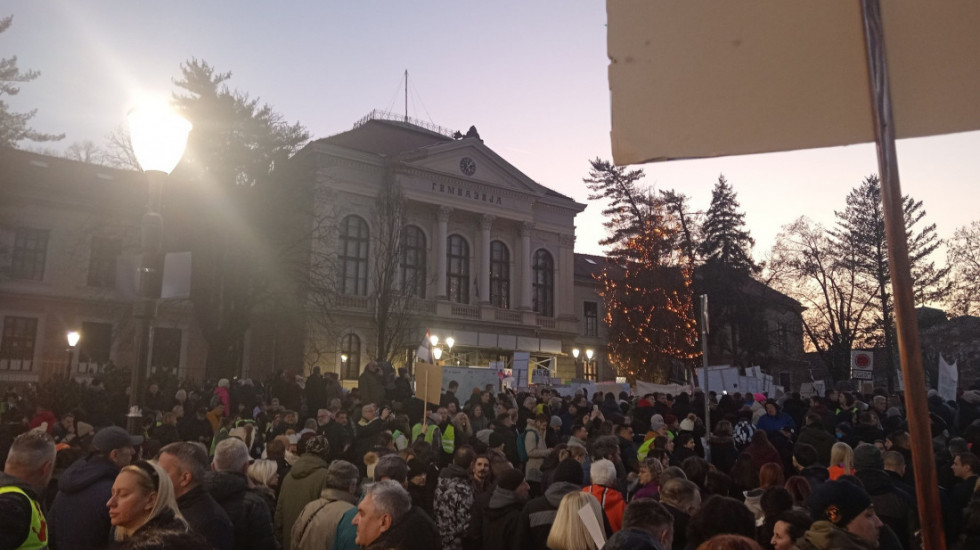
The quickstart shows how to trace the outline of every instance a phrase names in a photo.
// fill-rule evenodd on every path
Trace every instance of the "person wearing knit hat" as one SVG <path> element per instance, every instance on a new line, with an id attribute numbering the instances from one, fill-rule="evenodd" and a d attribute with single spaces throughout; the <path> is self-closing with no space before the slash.
<path id="1" fill-rule="evenodd" d="M 885 470 L 883 457 L 877 446 L 862 442 L 854 450 L 855 477 L 859 480 L 869 495 L 877 514 L 883 523 L 893 531 L 898 540 L 909 542 L 907 547 L 911 547 L 918 524 L 913 518 L 917 516 L 915 502 L 910 494 L 896 486 L 895 482 Z"/>
<path id="2" fill-rule="evenodd" d="M 530 488 L 523 473 L 518 470 L 511 468 L 501 473 L 498 477 L 497 486 L 490 497 L 488 504 L 484 507 L 479 527 L 482 546 L 485 550 L 507 549 L 514 548 L 518 538 L 521 516 Z"/>
<path id="3" fill-rule="evenodd" d="M 853 458 L 854 468 L 859 471 L 870 469 L 874 469 L 883 470 L 884 464 L 881 452 L 875 445 L 867 443 L 860 443 L 854 450 L 854 460 Z"/>
<path id="4" fill-rule="evenodd" d="M 527 537 L 521 546 L 509 546 L 496 548 L 529 548 L 542 549 L 547 548 L 547 541 L 551 527 L 556 517 L 562 498 L 570 492 L 578 492 L 582 491 L 584 475 L 583 465 L 574 458 L 566 458 L 560 462 L 554 474 L 553 480 L 546 490 L 544 495 L 529 500 L 521 513 L 521 531 Z M 484 545 L 485 550 L 490 547 Z"/>
<path id="5" fill-rule="evenodd" d="M 814 523 L 802 538 L 796 541 L 800 550 L 859 550 L 876 549 L 879 545 L 879 536 L 883 523 L 877 516 L 870 497 L 861 487 L 847 481 L 828 481 L 815 489 L 807 503 Z"/>

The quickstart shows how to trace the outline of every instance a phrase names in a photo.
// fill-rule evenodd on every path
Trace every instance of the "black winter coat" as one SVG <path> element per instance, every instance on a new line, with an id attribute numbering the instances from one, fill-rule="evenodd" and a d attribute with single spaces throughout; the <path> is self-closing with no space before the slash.
<path id="1" fill-rule="evenodd" d="M 112 486 L 120 468 L 102 455 L 94 455 L 88 458 L 77 461 L 62 473 L 58 481 L 59 490 L 51 510 L 46 515 L 52 546 L 60 550 L 102 548 L 108 541 L 111 528 L 110 518 L 106 504 L 111 496 Z"/>
<path id="2" fill-rule="evenodd" d="M 213 498 L 225 511 L 232 523 L 234 530 L 234 550 L 264 550 L 277 548 L 272 521 L 272 512 L 269 508 L 265 498 L 257 492 L 249 488 L 247 479 L 244 474 L 233 472 L 211 472 L 206 478 L 205 485 Z"/>
<path id="3" fill-rule="evenodd" d="M 216 550 L 233 550 L 235 541 L 233 526 L 227 514 L 203 486 L 198 485 L 177 499 L 178 508 L 194 532 L 202 534 Z"/>
<path id="4" fill-rule="evenodd" d="M 490 498 L 489 505 L 483 510 L 482 531 L 483 550 L 510 550 L 517 547 L 517 538 L 524 502 L 516 501 L 505 504 L 501 498 L 497 495 Z"/>
<path id="5" fill-rule="evenodd" d="M 407 514 L 393 525 L 364 550 L 441 550 L 441 540 L 436 525 L 425 512 L 413 506 Z"/>

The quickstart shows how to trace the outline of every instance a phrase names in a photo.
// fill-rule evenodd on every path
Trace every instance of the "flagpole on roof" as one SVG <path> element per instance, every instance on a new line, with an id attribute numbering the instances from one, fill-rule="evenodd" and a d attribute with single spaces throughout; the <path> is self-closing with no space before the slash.
<path id="1" fill-rule="evenodd" d="M 894 300 L 895 320 L 905 393 L 905 403 L 910 435 L 913 467 L 916 478 L 916 489 L 923 547 L 930 549 L 945 549 L 945 545 L 937 478 L 933 453 L 930 421 L 917 320 L 915 312 L 907 241 L 895 143 L 895 132 L 880 4 L 879 0 L 861 0 L 874 122 L 886 235 Z"/>

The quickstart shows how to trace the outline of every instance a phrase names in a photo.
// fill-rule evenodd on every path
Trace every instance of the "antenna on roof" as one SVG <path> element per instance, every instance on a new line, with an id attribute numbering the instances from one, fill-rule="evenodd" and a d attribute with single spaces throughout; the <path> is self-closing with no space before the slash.
<path id="1" fill-rule="evenodd" d="M 406 68 L 405 73 L 405 111 L 404 122 L 408 123 L 408 71 Z"/>

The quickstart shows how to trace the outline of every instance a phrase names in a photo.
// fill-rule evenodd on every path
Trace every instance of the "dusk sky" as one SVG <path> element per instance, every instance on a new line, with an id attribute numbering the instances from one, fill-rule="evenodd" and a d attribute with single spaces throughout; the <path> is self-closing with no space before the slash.
<path id="1" fill-rule="evenodd" d="M 586 203 L 587 191 L 582 181 L 592 157 L 610 158 L 605 2 L 598 1 L 534 2 L 503 0 L 480 3 L 452 1 L 398 2 L 173 2 L 7 0 L 0 15 L 14 15 L 13 27 L 0 36 L 0 57 L 18 56 L 21 69 L 37 69 L 41 76 L 8 101 L 15 112 L 39 109 L 31 124 L 39 131 L 68 134 L 62 142 L 39 145 L 58 151 L 85 139 L 99 144 L 145 94 L 170 94 L 180 63 L 194 56 L 233 76 L 228 85 L 273 105 L 289 121 L 302 123 L 315 139 L 344 131 L 373 109 L 404 111 L 403 73 L 407 68 L 410 77 L 409 116 L 463 131 L 474 124 L 487 145 L 536 181 Z M 706 210 L 715 181 L 722 172 L 735 189 L 757 244 L 753 253 L 758 261 L 770 249 L 780 227 L 803 215 L 832 224 L 834 209 L 843 209 L 847 192 L 877 170 L 875 151 L 871 144 L 851 147 L 644 165 L 647 183 L 689 194 L 693 209 Z M 921 200 L 943 238 L 978 217 L 976 205 L 980 183 L 980 131 L 965 134 L 901 141 L 898 149 L 903 192 Z M 577 252 L 602 253 L 597 241 L 603 236 L 601 204 L 591 204 L 577 219 Z"/>

